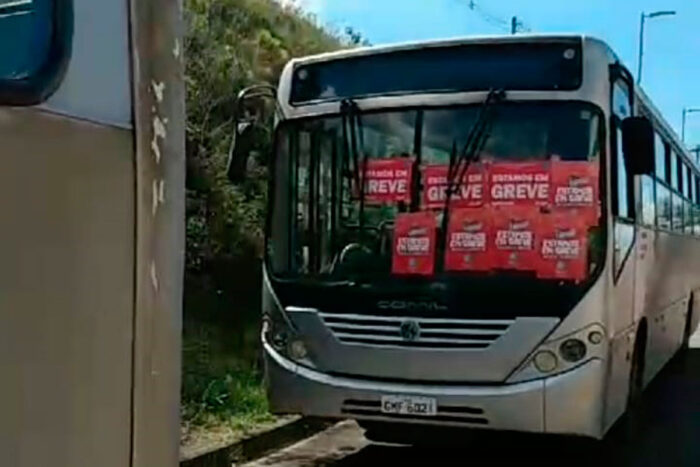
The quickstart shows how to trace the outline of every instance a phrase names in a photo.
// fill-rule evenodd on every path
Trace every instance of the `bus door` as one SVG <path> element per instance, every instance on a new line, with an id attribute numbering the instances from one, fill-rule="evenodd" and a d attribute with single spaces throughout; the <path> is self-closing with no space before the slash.
<path id="1" fill-rule="evenodd" d="M 622 148 L 622 120 L 632 115 L 631 89 L 629 83 L 621 77 L 612 82 L 611 123 L 610 127 L 611 137 L 611 209 L 613 216 L 613 247 L 612 270 L 614 285 L 613 304 L 611 316 L 613 328 L 615 335 L 626 329 L 633 323 L 638 290 L 636 286 L 637 258 L 634 252 L 636 246 L 637 234 L 635 221 L 636 215 L 636 208 L 634 200 L 634 177 L 627 173 Z"/>

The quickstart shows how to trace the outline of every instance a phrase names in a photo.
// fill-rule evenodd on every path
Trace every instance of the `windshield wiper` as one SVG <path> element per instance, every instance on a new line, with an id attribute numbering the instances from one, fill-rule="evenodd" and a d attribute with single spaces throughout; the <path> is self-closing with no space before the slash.
<path id="1" fill-rule="evenodd" d="M 345 152 L 350 155 L 352 162 L 352 176 L 358 190 L 359 202 L 359 211 L 358 218 L 360 242 L 362 240 L 364 228 L 365 186 L 368 156 L 364 149 L 363 127 L 361 117 L 361 112 L 357 104 L 351 99 L 346 99 L 341 102 L 341 110 L 343 130 L 343 143 L 345 147 Z M 362 162 L 359 161 L 361 154 Z"/>
<path id="2" fill-rule="evenodd" d="M 461 186 L 471 163 L 478 160 L 479 156 L 490 136 L 490 128 L 493 117 L 493 106 L 505 99 L 506 95 L 504 90 L 491 89 L 481 107 L 475 123 L 471 127 L 465 143 L 458 156 L 456 143 L 455 141 L 451 152 L 447 178 L 447 186 L 445 203 L 443 207 L 442 230 L 443 248 L 445 247 L 449 213 L 449 207 L 452 196 Z"/>

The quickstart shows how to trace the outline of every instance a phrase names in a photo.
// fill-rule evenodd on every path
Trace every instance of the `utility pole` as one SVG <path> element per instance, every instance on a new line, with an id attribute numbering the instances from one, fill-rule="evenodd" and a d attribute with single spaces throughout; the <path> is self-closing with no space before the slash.
<path id="1" fill-rule="evenodd" d="M 511 34 L 515 35 L 517 33 L 518 25 L 519 27 L 519 22 L 517 18 L 517 16 L 513 16 L 511 22 Z"/>
<path id="2" fill-rule="evenodd" d="M 672 16 L 676 15 L 676 11 L 670 10 L 666 10 L 662 11 L 657 11 L 649 14 L 642 12 L 640 19 L 640 25 L 639 48 L 638 62 L 637 83 L 640 84 L 642 76 L 642 65 L 644 45 L 644 33 L 645 23 L 646 19 L 651 19 L 664 16 Z"/>

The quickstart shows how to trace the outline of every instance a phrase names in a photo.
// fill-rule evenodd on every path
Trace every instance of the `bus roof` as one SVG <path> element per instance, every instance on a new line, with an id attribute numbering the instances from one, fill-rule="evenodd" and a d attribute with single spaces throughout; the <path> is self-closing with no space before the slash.
<path id="1" fill-rule="evenodd" d="M 337 51 L 291 59 L 290 64 L 295 65 L 322 62 L 361 56 L 374 55 L 414 49 L 436 47 L 445 47 L 469 44 L 481 44 L 530 42 L 540 42 L 544 43 L 564 40 L 579 39 L 583 41 L 587 39 L 600 42 L 609 48 L 604 41 L 588 36 L 578 34 L 520 34 L 516 35 L 498 35 L 470 36 L 442 39 L 404 42 L 383 45 L 344 49 Z"/>

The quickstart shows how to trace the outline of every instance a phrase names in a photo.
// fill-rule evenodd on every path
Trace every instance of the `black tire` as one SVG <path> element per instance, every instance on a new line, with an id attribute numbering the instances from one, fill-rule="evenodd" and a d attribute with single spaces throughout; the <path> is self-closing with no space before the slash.
<path id="1" fill-rule="evenodd" d="M 643 405 L 642 401 L 646 343 L 647 338 L 645 325 L 641 325 L 637 332 L 634 347 L 629 377 L 629 388 L 628 392 L 626 412 L 624 416 L 624 431 L 625 437 L 629 442 L 635 439 L 643 417 Z"/>
<path id="2" fill-rule="evenodd" d="M 633 354 L 629 380 L 629 388 L 627 402 L 627 406 L 628 410 L 636 408 L 640 402 L 643 390 L 643 378 L 644 362 L 643 349 L 643 345 L 635 345 L 635 349 Z"/>
<path id="3" fill-rule="evenodd" d="M 687 313 L 681 350 L 684 354 L 689 349 L 689 345 L 692 332 L 691 328 L 692 324 L 693 316 L 693 305 L 694 299 L 692 295 L 689 300 L 688 309 Z"/>

